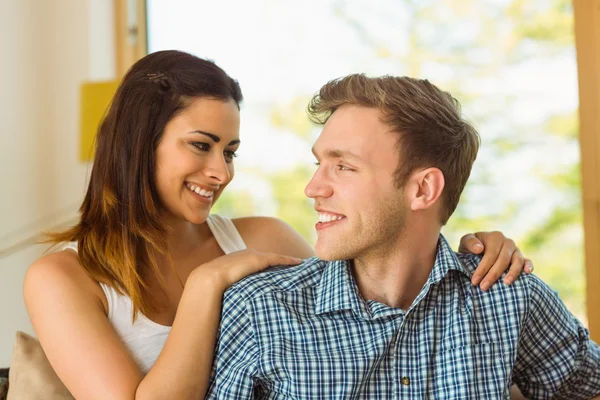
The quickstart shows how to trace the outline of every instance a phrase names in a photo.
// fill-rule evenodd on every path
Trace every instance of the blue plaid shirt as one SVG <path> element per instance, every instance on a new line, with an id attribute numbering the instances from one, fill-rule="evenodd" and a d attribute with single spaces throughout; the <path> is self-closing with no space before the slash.
<path id="1" fill-rule="evenodd" d="M 524 395 L 532 399 L 566 398 L 570 400 L 590 398 L 600 393 L 600 347 L 589 339 L 588 332 L 572 315 L 553 291 L 534 275 L 522 276 L 512 285 L 496 284 L 487 293 L 470 284 L 470 278 L 480 260 L 478 256 L 455 254 L 441 236 L 434 267 L 424 287 L 408 310 L 395 309 L 375 301 L 365 301 L 360 295 L 351 272 L 351 263 L 344 261 L 326 262 L 313 257 L 297 267 L 276 268 L 244 279 L 227 291 L 224 298 L 222 318 L 208 399 L 416 399 L 507 399 L 512 381 L 519 386 Z"/>

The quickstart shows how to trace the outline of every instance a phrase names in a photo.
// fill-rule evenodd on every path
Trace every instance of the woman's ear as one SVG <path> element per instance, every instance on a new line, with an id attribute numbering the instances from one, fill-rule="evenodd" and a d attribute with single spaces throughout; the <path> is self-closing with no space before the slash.
<path id="1" fill-rule="evenodd" d="M 412 197 L 410 200 L 410 206 L 412 211 L 429 209 L 437 202 L 441 195 L 445 184 L 444 176 L 441 170 L 437 168 L 428 168 L 421 171 L 414 173 L 410 180 L 412 183 L 413 188 L 416 188 Z"/>

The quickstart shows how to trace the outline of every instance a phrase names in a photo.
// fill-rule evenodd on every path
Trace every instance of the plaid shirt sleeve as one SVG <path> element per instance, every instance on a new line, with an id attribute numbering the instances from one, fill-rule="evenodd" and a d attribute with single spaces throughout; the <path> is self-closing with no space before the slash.
<path id="1" fill-rule="evenodd" d="M 556 293 L 534 275 L 529 277 L 530 300 L 529 309 L 525 319 L 523 330 L 519 345 L 515 367 L 513 371 L 513 380 L 528 399 L 588 399 L 600 394 L 600 347 L 589 338 L 589 333 L 567 309 Z"/>
<path id="2" fill-rule="evenodd" d="M 243 299 L 243 295 L 232 288 L 226 292 L 223 302 L 222 316 L 217 344 L 214 358 L 209 390 L 205 399 L 252 399 L 254 390 L 253 379 L 253 374 L 256 368 L 256 361 L 258 357 L 258 348 Z"/>

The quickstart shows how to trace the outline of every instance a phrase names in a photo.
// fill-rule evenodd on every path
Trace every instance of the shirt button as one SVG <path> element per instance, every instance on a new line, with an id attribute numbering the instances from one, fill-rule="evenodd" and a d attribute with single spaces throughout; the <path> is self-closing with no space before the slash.
<path id="1" fill-rule="evenodd" d="M 407 376 L 401 378 L 401 384 L 405 386 L 411 385 L 410 384 L 410 380 Z"/>

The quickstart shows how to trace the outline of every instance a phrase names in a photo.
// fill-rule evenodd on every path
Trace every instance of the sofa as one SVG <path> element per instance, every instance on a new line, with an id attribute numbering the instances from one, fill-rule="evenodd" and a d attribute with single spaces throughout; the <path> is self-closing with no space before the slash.
<path id="1" fill-rule="evenodd" d="M 6 400 L 8 388 L 8 375 L 9 371 L 6 367 L 5 369 L 0 369 L 0 400 Z"/>

